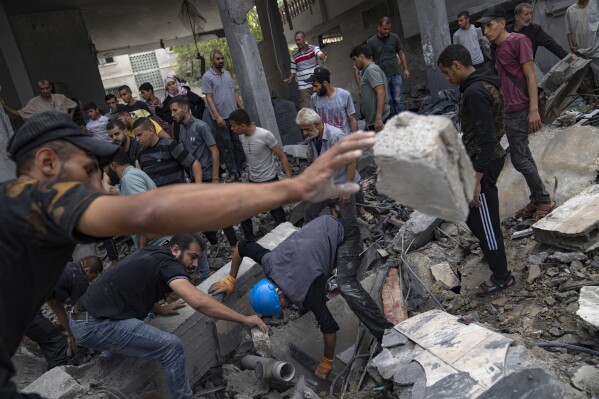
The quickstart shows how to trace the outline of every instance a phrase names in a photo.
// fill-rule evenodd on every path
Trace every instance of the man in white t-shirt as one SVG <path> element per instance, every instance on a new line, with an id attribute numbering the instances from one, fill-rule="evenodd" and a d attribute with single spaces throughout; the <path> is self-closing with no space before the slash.
<path id="1" fill-rule="evenodd" d="M 291 169 L 287 157 L 284 153 L 282 148 L 278 143 L 273 133 L 265 129 L 258 127 L 252 123 L 249 114 L 243 109 L 238 109 L 229 114 L 229 121 L 231 125 L 231 130 L 239 136 L 248 165 L 249 171 L 249 183 L 262 183 L 278 181 L 278 177 L 273 155 L 277 156 L 287 177 L 291 178 Z M 241 223 L 246 240 L 255 241 L 247 237 L 254 237 L 252 219 L 250 218 Z M 277 225 L 286 221 L 285 213 L 282 207 L 270 211 L 271 214 Z"/>
<path id="2" fill-rule="evenodd" d="M 594 93 L 594 89 L 599 88 L 599 5 L 596 0 L 579 0 L 567 8 L 565 16 L 566 30 L 569 45 L 573 54 L 578 55 L 591 60 L 591 67 L 589 73 L 580 86 L 587 94 L 591 95 Z"/>
<path id="3" fill-rule="evenodd" d="M 481 29 L 476 27 L 470 23 L 469 11 L 463 11 L 458 14 L 458 21 L 459 29 L 453 34 L 453 43 L 462 45 L 470 52 L 473 66 L 477 69 L 484 65 L 484 57 L 481 50 L 484 38 Z"/>
<path id="4" fill-rule="evenodd" d="M 106 127 L 109 121 L 107 117 L 102 114 L 95 102 L 89 102 L 84 105 L 84 109 L 89 119 L 86 125 L 86 129 L 94 136 L 103 140 L 107 141 L 111 141 L 110 137 L 108 136 Z"/>

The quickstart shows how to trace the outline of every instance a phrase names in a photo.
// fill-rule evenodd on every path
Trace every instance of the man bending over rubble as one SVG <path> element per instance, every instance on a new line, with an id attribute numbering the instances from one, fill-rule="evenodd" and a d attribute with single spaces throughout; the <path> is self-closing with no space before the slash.
<path id="1" fill-rule="evenodd" d="M 237 223 L 251 216 L 290 202 L 305 201 L 321 201 L 340 192 L 345 195 L 358 190 L 356 185 L 334 186 L 332 178 L 337 169 L 361 156 L 359 149 L 374 145 L 374 133 L 355 133 L 324 154 L 298 177 L 278 182 L 261 184 L 208 185 L 174 185 L 131 196 L 114 196 L 101 194 L 101 168 L 107 159 L 120 147 L 85 134 L 65 113 L 51 111 L 32 116 L 11 139 L 7 150 L 17 165 L 17 179 L 0 183 L 0 399 L 39 398 L 36 394 L 18 394 L 11 378 L 15 371 L 10 359 L 17 349 L 23 333 L 50 292 L 70 257 L 77 242 L 91 242 L 103 237 L 144 233 L 153 236 L 198 231 L 210 231 Z"/>
<path id="2" fill-rule="evenodd" d="M 490 279 L 480 284 L 476 294 L 480 296 L 488 296 L 514 285 L 517 281 L 508 269 L 503 237 L 500 224 L 498 191 L 495 185 L 503 167 L 506 153 L 500 143 L 502 137 L 505 133 L 503 110 L 503 97 L 500 90 L 501 84 L 499 77 L 486 68 L 476 69 L 472 64 L 470 52 L 461 45 L 450 45 L 439 55 L 438 64 L 448 81 L 459 86 L 461 94 L 460 119 L 463 132 L 462 140 L 471 159 L 476 175 L 475 190 L 470 204 L 471 208 L 466 223 L 478 239 L 485 258 L 492 272 Z"/>
<path id="3" fill-rule="evenodd" d="M 336 343 L 336 331 L 340 329 L 326 305 L 327 281 L 337 267 L 336 279 L 340 292 L 352 310 L 380 343 L 385 330 L 394 326 L 384 316 L 373 300 L 356 279 L 356 275 L 359 262 L 358 255 L 362 245 L 359 228 L 356 221 L 338 220 L 331 216 L 325 215 L 312 220 L 271 251 L 254 242 L 242 240 L 236 245 L 231 264 L 230 275 L 225 279 L 213 284 L 208 292 L 214 294 L 233 292 L 236 279 L 243 257 L 247 256 L 261 265 L 268 280 L 264 279 L 255 285 L 250 292 L 250 302 L 256 313 L 281 316 L 281 309 L 290 302 L 302 309 L 313 312 L 324 338 L 324 354 L 315 372 L 316 377 L 323 379 L 327 377 L 332 368 Z"/>

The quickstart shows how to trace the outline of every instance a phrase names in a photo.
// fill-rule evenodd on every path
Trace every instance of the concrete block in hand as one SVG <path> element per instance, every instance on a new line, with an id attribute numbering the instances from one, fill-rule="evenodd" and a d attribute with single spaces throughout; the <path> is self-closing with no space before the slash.
<path id="1" fill-rule="evenodd" d="M 465 149 L 459 138 L 451 120 L 441 116 L 423 116 L 407 112 L 403 112 L 386 123 L 385 128 L 378 135 L 374 148 L 376 164 L 383 170 L 376 187 L 382 192 L 392 197 L 402 204 L 449 221 L 465 221 L 469 211 L 469 204 L 474 191 L 474 171 Z"/>

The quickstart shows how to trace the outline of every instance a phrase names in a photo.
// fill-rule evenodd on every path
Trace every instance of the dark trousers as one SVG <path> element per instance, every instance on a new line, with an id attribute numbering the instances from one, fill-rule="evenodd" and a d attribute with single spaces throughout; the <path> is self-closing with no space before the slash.
<path id="1" fill-rule="evenodd" d="M 250 241 L 255 241 L 256 239 L 253 232 L 253 225 L 252 218 L 248 218 L 241 223 L 245 238 Z M 276 225 L 286 222 L 286 218 L 284 208 L 280 207 L 269 211 L 274 220 Z M 259 184 L 264 183 L 278 181 L 278 176 L 276 176 L 272 179 L 267 181 L 262 182 L 258 182 L 248 181 L 251 183 Z"/>
<path id="2" fill-rule="evenodd" d="M 114 242 L 114 239 L 110 238 L 102 241 L 103 244 L 107 252 L 107 256 L 110 261 L 114 260 L 118 260 L 119 254 L 118 256 L 118 251 Z"/>
<path id="3" fill-rule="evenodd" d="M 68 345 L 66 336 L 60 332 L 54 324 L 42 315 L 40 310 L 35 316 L 32 323 L 26 330 L 24 335 L 38 344 L 43 354 L 47 361 L 48 369 L 61 365 L 66 364 L 68 360 L 67 353 L 67 349 Z"/>
<path id="4" fill-rule="evenodd" d="M 491 162 L 481 181 L 481 189 L 480 198 L 481 206 L 478 208 L 471 208 L 466 223 L 478 240 L 484 256 L 494 276 L 497 280 L 505 280 L 509 274 L 503 236 L 500 224 L 498 191 L 496 185 L 497 180 L 504 165 L 505 157 L 502 157 Z"/>
<path id="5" fill-rule="evenodd" d="M 245 161 L 245 156 L 241 142 L 238 136 L 230 130 L 230 126 L 229 119 L 225 119 L 226 127 L 224 128 L 217 125 L 215 120 L 213 121 L 216 131 L 216 142 L 220 152 L 222 154 L 228 173 L 238 176 L 243 172 Z"/>

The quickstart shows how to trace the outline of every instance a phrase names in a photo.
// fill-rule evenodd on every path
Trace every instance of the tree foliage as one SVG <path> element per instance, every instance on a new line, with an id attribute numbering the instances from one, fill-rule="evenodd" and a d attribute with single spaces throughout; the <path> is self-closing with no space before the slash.
<path id="1" fill-rule="evenodd" d="M 225 67 L 234 77 L 235 73 L 228 44 L 226 38 L 220 38 L 211 40 L 198 42 L 197 50 L 195 43 L 173 47 L 173 51 L 177 54 L 177 65 L 174 72 L 181 78 L 185 80 L 192 85 L 199 85 L 200 79 L 200 62 L 196 58 L 198 53 L 205 58 L 206 65 L 206 69 L 210 68 L 210 64 L 209 55 L 211 50 L 218 49 L 222 52 L 225 58 Z M 259 44 L 263 39 L 263 35 L 255 6 L 247 13 L 247 21 L 251 32 Z"/>

